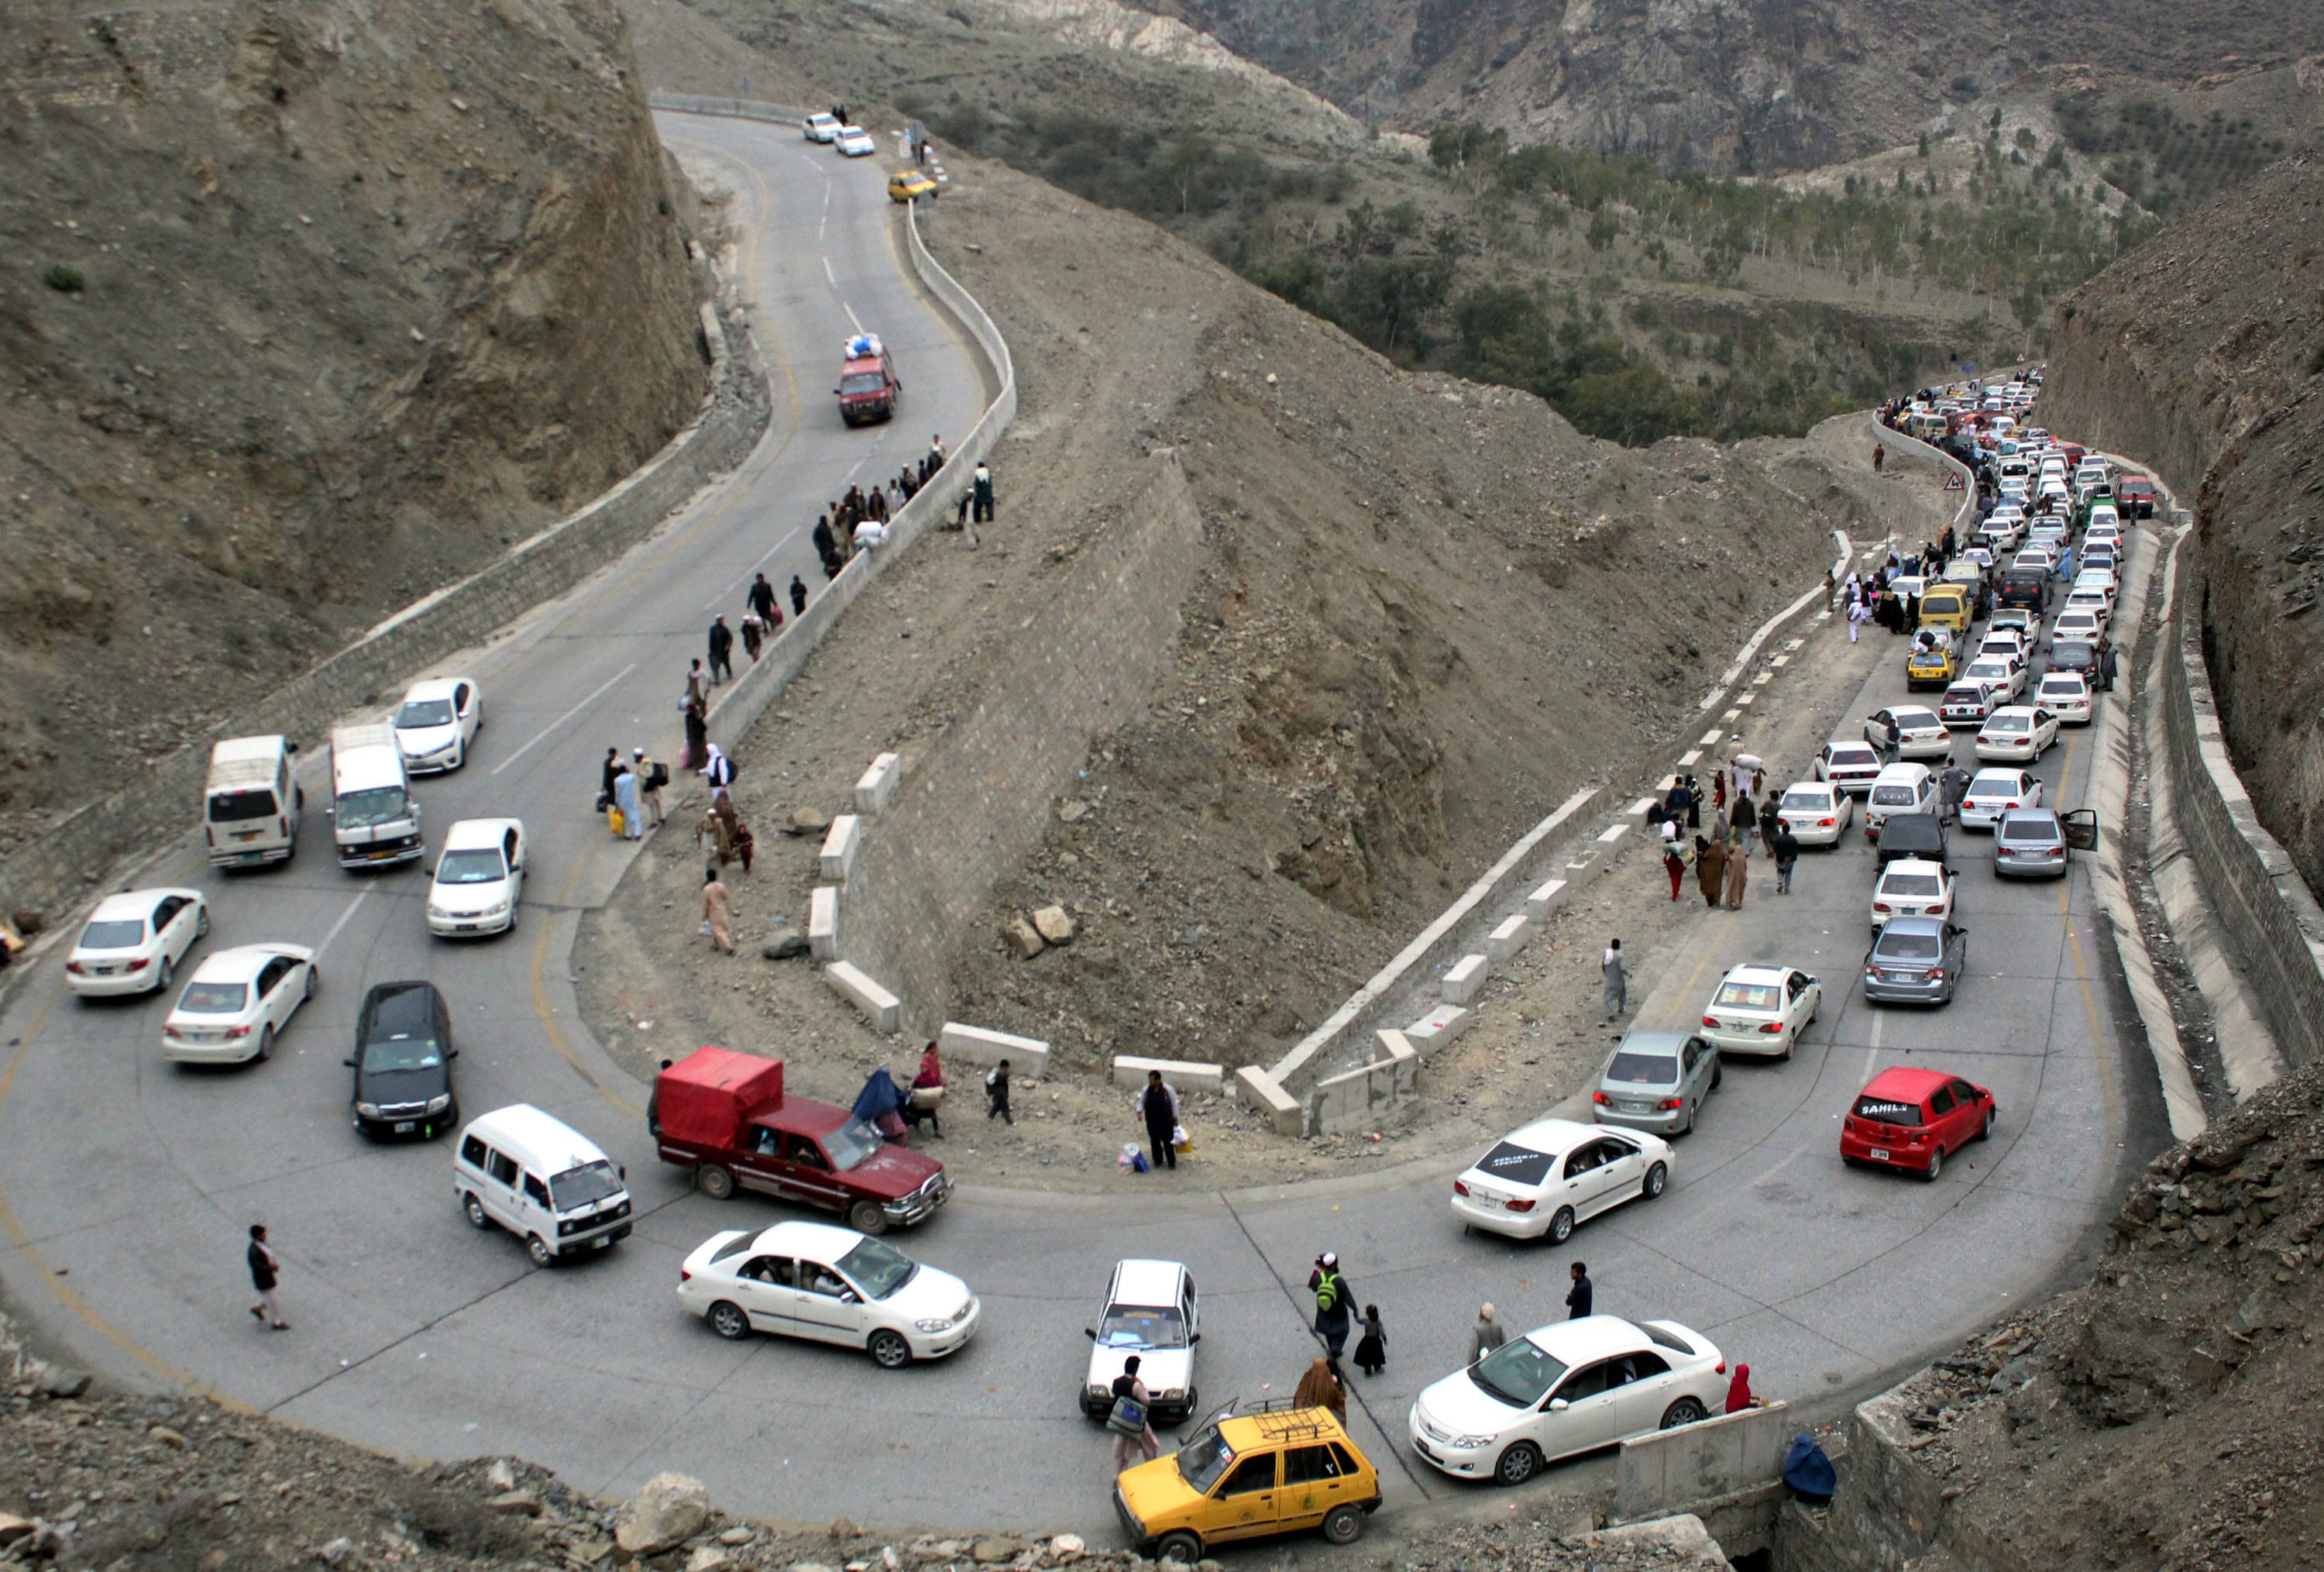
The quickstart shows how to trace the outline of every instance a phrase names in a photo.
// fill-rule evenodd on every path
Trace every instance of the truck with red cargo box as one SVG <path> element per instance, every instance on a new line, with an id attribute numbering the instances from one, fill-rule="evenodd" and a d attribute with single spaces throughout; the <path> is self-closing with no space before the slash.
<path id="1" fill-rule="evenodd" d="M 888 1143 L 872 1125 L 842 1106 L 784 1094 L 783 1062 L 706 1045 L 659 1074 L 653 1093 L 658 1152 L 662 1161 L 690 1169 L 702 1193 L 724 1200 L 741 1188 L 835 1210 L 855 1230 L 870 1235 L 924 1220 L 951 1198 L 952 1184 L 941 1163 L 926 1154 Z"/>
<path id="2" fill-rule="evenodd" d="M 902 386 L 894 371 L 893 360 L 877 334 L 858 333 L 844 342 L 840 385 L 835 390 L 844 423 L 853 425 L 890 419 Z"/>

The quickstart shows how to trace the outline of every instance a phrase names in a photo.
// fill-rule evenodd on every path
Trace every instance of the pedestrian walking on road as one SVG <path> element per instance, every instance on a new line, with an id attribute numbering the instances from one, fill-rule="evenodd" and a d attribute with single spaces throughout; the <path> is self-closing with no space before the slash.
<path id="1" fill-rule="evenodd" d="M 650 1090 L 646 1109 L 646 1119 L 650 1135 L 658 1139 L 659 1133 L 659 1077 L 658 1074 Z M 665 1072 L 672 1068 L 674 1060 L 664 1059 L 659 1061 L 659 1070 Z"/>
<path id="2" fill-rule="evenodd" d="M 827 515 L 819 515 L 813 531 L 811 540 L 819 558 L 827 558 L 835 552 L 836 548 L 836 540 Z"/>
<path id="3" fill-rule="evenodd" d="M 1614 1020 L 1622 1013 L 1626 1005 L 1627 975 L 1619 938 L 1612 939 L 1601 957 L 1601 999 L 1607 1021 Z"/>
<path id="4" fill-rule="evenodd" d="M 1323 1342 L 1328 1357 L 1335 1362 L 1340 1358 L 1351 1328 L 1351 1290 L 1344 1277 L 1340 1273 L 1337 1253 L 1327 1251 L 1317 1257 L 1307 1284 L 1315 1296 L 1316 1309 L 1313 1330 Z"/>
<path id="5" fill-rule="evenodd" d="M 1780 828 L 1770 844 L 1774 853 L 1776 873 L 1776 893 L 1785 895 L 1791 894 L 1793 874 L 1799 857 L 1800 843 L 1787 825 Z"/>
<path id="6" fill-rule="evenodd" d="M 639 776 L 625 765 L 615 777 L 615 805 L 622 818 L 622 835 L 627 841 L 642 839 L 644 828 L 641 800 Z"/>
<path id="7" fill-rule="evenodd" d="M 1674 839 L 1665 845 L 1664 855 L 1664 865 L 1671 883 L 1671 899 L 1674 903 L 1680 899 L 1688 860 Z"/>
<path id="8" fill-rule="evenodd" d="M 1571 1264 L 1570 1272 L 1572 1285 L 1565 1299 L 1571 1319 L 1583 1318 L 1592 1314 L 1593 1286 L 1587 1274 L 1585 1262 L 1576 1261 Z"/>
<path id="9" fill-rule="evenodd" d="M 1886 453 L 1885 444 L 1876 442 L 1872 461 L 1876 476 L 1884 471 Z"/>
<path id="10" fill-rule="evenodd" d="M 1498 1317 L 1495 1306 L 1489 1301 L 1481 1305 L 1473 1328 L 1469 1358 L 1471 1365 L 1483 1358 L 1508 1341 L 1506 1330 Z"/>
<path id="11" fill-rule="evenodd" d="M 996 1117 L 1013 1127 L 1014 1122 L 1010 1102 L 1011 1062 L 1003 1058 L 986 1076 L 984 1085 L 988 1099 L 988 1122 Z"/>
<path id="12" fill-rule="evenodd" d="M 1828 568 L 1824 581 L 1824 610 L 1827 615 L 1832 611 L 1838 587 L 1838 581 L 1832 570 Z"/>
<path id="13" fill-rule="evenodd" d="M 263 1225 L 250 1225 L 246 1261 L 258 1299 L 249 1311 L 263 1326 L 277 1330 L 290 1330 L 290 1324 L 282 1318 L 278 1297 L 279 1259 L 267 1242 L 267 1230 Z"/>
<path id="14" fill-rule="evenodd" d="M 994 514 L 993 479 L 990 467 L 981 460 L 973 470 L 973 522 L 981 523 L 992 522 Z"/>
<path id="15" fill-rule="evenodd" d="M 1142 1452 L 1144 1462 L 1158 1457 L 1159 1444 L 1148 1419 L 1150 1396 L 1139 1373 L 1143 1357 L 1134 1354 L 1125 1357 L 1123 1373 L 1111 1382 L 1113 1402 L 1106 1424 L 1112 1438 L 1111 1455 L 1117 1478 L 1129 1466 L 1131 1451 Z"/>
<path id="16" fill-rule="evenodd" d="M 1749 855 L 1748 847 L 1738 842 L 1729 848 L 1723 873 L 1723 902 L 1729 910 L 1740 910 L 1743 905 L 1748 870 Z"/>
<path id="17" fill-rule="evenodd" d="M 618 747 L 609 747 L 601 769 L 601 792 L 597 809 L 601 812 L 612 805 L 615 778 L 620 769 Z"/>
<path id="18" fill-rule="evenodd" d="M 707 761 L 709 746 L 706 729 L 706 707 L 696 699 L 685 707 L 684 722 L 686 739 L 684 757 L 680 767 L 699 771 Z"/>
<path id="19" fill-rule="evenodd" d="M 1777 796 L 1771 791 L 1761 801 L 1759 818 L 1759 832 L 1760 843 L 1763 847 L 1771 846 L 1784 828 Z"/>
<path id="20" fill-rule="evenodd" d="M 745 612 L 741 620 L 741 630 L 747 656 L 754 665 L 761 655 L 766 624 L 756 612 Z"/>
<path id="21" fill-rule="evenodd" d="M 729 931 L 731 895 L 715 865 L 706 865 L 702 895 L 702 921 L 715 950 L 732 955 L 736 951 Z"/>
<path id="22" fill-rule="evenodd" d="M 705 669 L 701 660 L 697 658 L 690 661 L 687 680 L 686 698 L 687 702 L 700 705 L 706 709 L 713 683 L 711 673 Z"/>
<path id="23" fill-rule="evenodd" d="M 667 765 L 650 757 L 642 747 L 633 749 L 632 771 L 638 778 L 641 801 L 650 816 L 649 828 L 658 826 L 666 817 L 661 791 L 669 779 Z"/>
<path id="24" fill-rule="evenodd" d="M 798 575 L 795 574 L 789 587 L 789 592 L 794 615 L 803 615 L 808 600 L 808 588 Z"/>
<path id="25" fill-rule="evenodd" d="M 756 575 L 746 596 L 748 607 L 770 626 L 776 625 L 779 621 L 774 588 L 761 571 Z"/>
<path id="26" fill-rule="evenodd" d="M 1851 604 L 1847 615 L 1849 641 L 1853 644 L 1858 642 L 1861 628 L 1871 620 L 1869 611 L 1861 599 Z"/>
<path id="27" fill-rule="evenodd" d="M 733 762 L 716 744 L 707 744 L 706 761 L 701 772 L 711 790 L 714 805 L 729 797 L 735 772 Z"/>
<path id="28" fill-rule="evenodd" d="M 2112 690 L 2116 684 L 2117 670 L 2117 652 L 2108 635 L 2101 633 L 2097 649 L 2097 675 L 2099 679 L 2098 686 L 2105 690 Z"/>
<path id="29" fill-rule="evenodd" d="M 1695 777 L 1689 773 L 1684 779 L 1683 784 L 1686 791 L 1686 828 L 1691 830 L 1699 830 L 1702 827 L 1702 790 Z"/>
<path id="30" fill-rule="evenodd" d="M 1175 1171 L 1177 1155 L 1175 1136 L 1180 1119 L 1180 1105 L 1176 1090 L 1166 1084 L 1159 1070 L 1149 1070 L 1147 1083 L 1137 1102 L 1152 1147 L 1152 1166 L 1157 1171 L 1167 1166 Z"/>
<path id="31" fill-rule="evenodd" d="M 1757 831 L 1758 810 L 1748 793 L 1738 790 L 1729 816 L 1730 837 L 1734 845 L 1748 850 Z"/>
<path id="32" fill-rule="evenodd" d="M 938 1043 L 931 1040 L 927 1045 L 918 1071 L 912 1082 L 906 1115 L 908 1124 L 916 1126 L 922 1116 L 929 1123 L 933 1138 L 943 1139 L 940 1123 L 940 1105 L 948 1088 L 943 1074 Z"/>
<path id="33" fill-rule="evenodd" d="M 1330 1410 L 1344 1422 L 1346 1416 L 1346 1396 L 1344 1385 L 1338 1375 L 1335 1360 L 1320 1356 L 1313 1361 L 1295 1389 L 1294 1407 L 1299 1409 L 1323 1408 Z"/>
<path id="34" fill-rule="evenodd" d="M 709 660 L 709 680 L 714 686 L 722 680 L 732 679 L 731 652 L 734 640 L 733 631 L 727 626 L 723 615 L 715 616 L 707 634 L 707 650 Z"/>
<path id="35" fill-rule="evenodd" d="M 1704 898 L 1707 908 L 1715 908 L 1719 904 L 1723 885 L 1726 849 L 1723 839 L 1707 839 L 1699 834 L 1695 841 L 1695 865 L 1698 887 Z"/>
<path id="36" fill-rule="evenodd" d="M 1369 1377 L 1377 1376 L 1386 1366 L 1384 1329 L 1378 1305 L 1368 1304 L 1364 1307 L 1362 1319 L 1363 1331 L 1355 1349 L 1353 1359 L 1359 1369 Z"/>

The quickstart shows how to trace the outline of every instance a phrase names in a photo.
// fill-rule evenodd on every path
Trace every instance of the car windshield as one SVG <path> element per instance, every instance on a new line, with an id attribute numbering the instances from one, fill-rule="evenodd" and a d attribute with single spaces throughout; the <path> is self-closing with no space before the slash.
<path id="1" fill-rule="evenodd" d="M 1644 1085 L 1668 1085 L 1677 1081 L 1677 1061 L 1674 1057 L 1628 1050 L 1616 1052 L 1605 1074 L 1605 1080 Z"/>
<path id="2" fill-rule="evenodd" d="M 348 792 L 338 796 L 336 802 L 335 823 L 338 828 L 366 828 L 391 822 L 409 815 L 410 806 L 406 793 L 401 787 L 389 786 Z"/>
<path id="3" fill-rule="evenodd" d="M 1868 1096 L 1860 1096 L 1854 1111 L 1855 1116 L 1860 1119 L 1906 1128 L 1915 1128 L 1922 1124 L 1922 1114 L 1918 1104 Z"/>
<path id="4" fill-rule="evenodd" d="M 820 1136 L 820 1145 L 835 1170 L 844 1171 L 859 1166 L 877 1152 L 883 1139 L 869 1122 L 858 1118 Z"/>
<path id="5" fill-rule="evenodd" d="M 2056 640 L 2052 646 L 2052 661 L 2058 664 L 2095 664 L 2095 656 L 2092 646 L 2087 641 Z"/>
<path id="6" fill-rule="evenodd" d="M 2006 662 L 1991 660 L 1980 660 L 1970 667 L 1969 673 L 1973 678 L 2001 682 L 2006 680 L 2007 670 Z"/>
<path id="7" fill-rule="evenodd" d="M 1915 791 L 1912 786 L 1893 783 L 1886 785 L 1876 785 L 1870 800 L 1877 806 L 1910 806 L 1915 800 Z"/>
<path id="8" fill-rule="evenodd" d="M 2002 713 L 1994 716 L 1987 721 L 1987 729 L 1997 733 L 2026 731 L 2030 726 L 2030 717 Z"/>
<path id="9" fill-rule="evenodd" d="M 1111 1349 L 1175 1349 L 1187 1346 L 1185 1326 L 1180 1310 L 1175 1307 L 1145 1307 L 1116 1304 L 1109 1307 L 1098 1329 L 1098 1345 Z"/>
<path id="10" fill-rule="evenodd" d="M 1902 933 L 1886 930 L 1876 947 L 1876 954 L 1883 960 L 1926 960 L 1937 958 L 1941 951 L 1937 935 L 1927 933 Z"/>
<path id="11" fill-rule="evenodd" d="M 108 920 L 89 922 L 85 928 L 77 947 L 83 949 L 107 949 L 133 948 L 142 943 L 145 938 L 146 927 L 143 920 Z"/>
<path id="12" fill-rule="evenodd" d="M 2084 684 L 2075 676 L 2046 677 L 2039 691 L 2044 698 L 2077 698 L 2082 697 L 2086 691 Z"/>
<path id="13" fill-rule="evenodd" d="M 443 855 L 435 876 L 438 884 L 455 885 L 490 883 L 503 879 L 507 874 L 501 851 L 495 846 L 449 850 Z"/>
<path id="14" fill-rule="evenodd" d="M 2059 835 L 2047 815 L 2039 817 L 2011 818 L 2003 821 L 2000 831 L 2001 839 L 2025 842 L 2045 842 L 2057 840 Z"/>
<path id="15" fill-rule="evenodd" d="M 1206 1494 L 1234 1462 L 1237 1455 L 1226 1445 L 1217 1424 L 1206 1424 L 1175 1456 L 1183 1479 L 1198 1494 Z"/>
<path id="16" fill-rule="evenodd" d="M 1979 687 L 1958 687 L 1948 691 L 1945 702 L 1950 707 L 1980 707 L 1984 701 L 1984 694 Z"/>
<path id="17" fill-rule="evenodd" d="M 549 1181 L 554 1209 L 562 1213 L 600 1202 L 620 1193 L 624 1186 L 619 1171 L 609 1162 L 602 1159 L 573 1168 L 555 1177 Z"/>
<path id="18" fill-rule="evenodd" d="M 1475 1165 L 1476 1171 L 1497 1179 L 1530 1186 L 1538 1186 L 1557 1162 L 1557 1154 L 1541 1151 L 1504 1140 Z"/>
<path id="19" fill-rule="evenodd" d="M 1853 767 L 1877 764 L 1877 756 L 1868 747 L 1835 747 L 1831 754 L 1832 764 L 1846 767 Z"/>
<path id="20" fill-rule="evenodd" d="M 430 1031 L 401 1033 L 366 1044 L 364 1056 L 365 1069 L 374 1074 L 434 1068 L 443 1064 L 440 1045 Z"/>
<path id="21" fill-rule="evenodd" d="M 1780 985 L 1772 983 L 1745 982 L 1729 979 L 1724 982 L 1712 1003 L 1714 1007 L 1767 1012 L 1778 1009 L 1780 997 Z"/>
<path id="22" fill-rule="evenodd" d="M 1941 893 L 1941 883 L 1937 876 L 1930 874 L 1892 873 L 1884 879 L 1881 885 L 1881 893 L 1894 896 L 1934 897 Z"/>
<path id="23" fill-rule="evenodd" d="M 445 698 L 407 701 L 401 707 L 394 718 L 393 725 L 397 729 L 418 729 L 447 726 L 453 724 L 455 717 L 451 702 Z"/>
<path id="24" fill-rule="evenodd" d="M 1972 781 L 1969 794 L 1972 796 L 2015 795 L 2020 789 L 2020 778 L 2015 773 L 1987 771 L 1979 772 Z"/>
<path id="25" fill-rule="evenodd" d="M 1517 1337 L 1503 1344 L 1467 1370 L 1471 1381 L 1488 1395 L 1513 1407 L 1527 1410 L 1538 1402 L 1566 1373 L 1568 1366 L 1536 1345 L 1529 1337 Z"/>
<path id="26" fill-rule="evenodd" d="M 1919 708 L 1901 708 L 1892 712 L 1895 719 L 1905 730 L 1941 728 L 1941 723 L 1931 711 Z"/>
<path id="27" fill-rule="evenodd" d="M 1831 802 L 1831 795 L 1828 791 L 1794 789 L 1786 792 L 1781 803 L 1782 809 L 1807 812 L 1829 811 Z"/>
<path id="28" fill-rule="evenodd" d="M 920 1270 L 918 1264 L 890 1246 L 875 1239 L 865 1238 L 837 1262 L 840 1271 L 872 1300 L 885 1300 L 910 1281 Z"/>
<path id="29" fill-rule="evenodd" d="M 244 1008 L 247 995 L 247 985 L 239 982 L 209 982 L 195 981 L 186 988 L 178 1004 L 179 1012 L 192 1013 L 237 1013 Z"/>
<path id="30" fill-rule="evenodd" d="M 216 823 L 243 822 L 272 816 L 277 812 L 277 804 L 272 788 L 259 788 L 212 793 L 208 799 L 208 815 L 209 821 Z"/>
<path id="31" fill-rule="evenodd" d="M 881 391 L 885 385 L 885 376 L 878 373 L 855 373 L 843 376 L 840 392 L 844 395 L 872 393 Z"/>

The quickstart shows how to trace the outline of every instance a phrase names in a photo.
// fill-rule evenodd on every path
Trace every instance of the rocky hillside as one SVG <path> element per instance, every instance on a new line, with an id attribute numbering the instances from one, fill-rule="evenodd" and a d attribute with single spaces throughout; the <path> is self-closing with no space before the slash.
<path id="1" fill-rule="evenodd" d="M 383 0 L 285 7 L 244 0 L 97 14 L 53 0 L 30 0 L 0 32 L 0 821 L 23 833 L 33 811 L 69 807 L 293 673 L 392 609 L 465 572 L 604 487 L 655 451 L 696 411 L 704 384 L 681 215 L 617 14 L 604 0 Z"/>
<path id="2" fill-rule="evenodd" d="M 2182 498 L 2194 500 L 2211 679 L 2231 749 L 2264 824 L 2285 846 L 2312 888 L 2324 885 L 2324 718 L 2313 698 L 2324 684 L 2324 616 L 2316 610 L 2324 578 L 2324 483 L 2316 458 L 2324 448 L 2324 155 L 2288 159 L 2140 248 L 2068 298 L 2059 309 L 2056 347 L 2042 412 L 2052 425 L 2155 463 Z"/>
<path id="3" fill-rule="evenodd" d="M 1323 6 L 1309 0 L 1166 0 L 1161 7 L 1336 102 L 1399 129 L 1420 130 L 1453 119 L 1484 121 L 1517 137 L 1644 154 L 1669 165 L 1764 173 L 1831 162 L 1910 140 L 1939 109 L 2007 83 L 2042 77 L 2073 91 L 2098 86 L 2155 91 L 2216 87 L 2254 71 L 2290 72 L 2324 47 L 2324 17 L 2300 0 L 2243 0 L 2191 9 L 2148 0 L 2047 9 L 2037 21 L 2000 0 L 1917 8 L 1909 17 L 1856 0 L 1736 0 L 1704 5 L 1659 5 L 1646 0 L 1360 0 Z"/>

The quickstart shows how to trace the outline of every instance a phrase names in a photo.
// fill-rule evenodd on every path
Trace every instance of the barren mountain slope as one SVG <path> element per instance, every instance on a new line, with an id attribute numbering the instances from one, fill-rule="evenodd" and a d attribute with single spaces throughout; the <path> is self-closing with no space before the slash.
<path id="1" fill-rule="evenodd" d="M 2324 154 L 2291 158 L 2158 236 L 2070 296 L 2058 310 L 2058 347 L 2041 411 L 2048 423 L 2157 464 L 2181 497 L 2196 506 L 2209 672 L 2231 749 L 2264 823 L 2284 844 L 2311 888 L 2324 888 L 2324 615 L 2316 609 L 2324 578 Z"/>
<path id="2" fill-rule="evenodd" d="M 289 7 L 247 1 L 95 15 L 41 0 L 0 26 L 0 811 L 23 834 L 27 810 L 69 806 L 311 662 L 384 613 L 471 569 L 649 458 L 695 411 L 703 384 L 685 236 L 618 14 L 601 0 L 399 0 Z"/>
<path id="3" fill-rule="evenodd" d="M 2077 69 L 2118 88 L 2186 88 L 2262 69 L 2289 71 L 2299 58 L 2324 49 L 2324 16 L 2300 0 L 2240 0 L 2193 8 L 2149 0 L 2027 10 L 1989 0 L 1899 13 L 1851 0 L 1736 0 L 1681 7 L 1637 0 L 1164 0 L 1161 7 L 1329 98 L 1404 130 L 1460 118 L 1506 127 L 1517 138 L 1584 144 L 1706 170 L 1771 172 L 1848 159 L 1905 141 L 1940 107 L 2043 69 Z"/>

